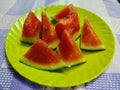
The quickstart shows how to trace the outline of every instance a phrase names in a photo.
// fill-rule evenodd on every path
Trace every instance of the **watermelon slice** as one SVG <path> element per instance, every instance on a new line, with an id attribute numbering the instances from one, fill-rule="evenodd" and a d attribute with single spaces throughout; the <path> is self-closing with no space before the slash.
<path id="1" fill-rule="evenodd" d="M 85 62 L 84 56 L 83 55 L 80 49 L 77 45 L 76 43 L 72 38 L 69 33 L 65 30 L 64 31 L 62 37 L 57 49 L 58 51 L 58 52 L 63 59 L 67 66 L 71 66 L 77 64 Z"/>
<path id="2" fill-rule="evenodd" d="M 51 70 L 57 69 L 61 67 L 65 66 L 58 54 L 51 49 L 47 47 L 49 46 L 44 42 L 45 41 L 39 39 L 39 40 L 36 41 L 29 50 L 28 50 L 20 61 L 21 62 L 28 65 L 38 69 Z"/>
<path id="3" fill-rule="evenodd" d="M 24 22 L 23 27 L 22 35 L 21 40 L 22 41 L 28 43 L 34 43 L 38 38 L 39 40 L 39 35 L 41 26 L 41 22 L 40 21 L 32 11 L 30 11 L 27 17 Z"/>
<path id="4" fill-rule="evenodd" d="M 95 32 L 88 19 L 87 20 L 86 18 L 84 23 L 82 32 L 81 37 L 81 49 L 90 50 L 100 50 L 105 49 L 105 46 L 104 46 L 99 38 Z"/>
<path id="5" fill-rule="evenodd" d="M 72 38 L 74 38 L 74 41 L 79 35 L 80 37 L 81 32 L 80 31 L 80 27 L 78 15 L 77 13 L 72 13 L 74 14 L 71 14 L 66 17 L 59 20 L 55 27 L 55 30 L 58 35 L 58 36 L 60 40 L 65 29 L 66 30 L 71 34 Z"/>
<path id="6" fill-rule="evenodd" d="M 49 20 L 45 12 L 42 12 L 42 40 L 46 42 L 47 43 L 49 48 L 56 48 L 58 46 L 59 40 L 59 39 L 55 31 L 55 29 L 51 22 Z"/>
<path id="7" fill-rule="evenodd" d="M 69 15 L 73 13 L 76 13 L 76 11 L 73 5 L 71 4 L 68 5 L 68 6 L 64 8 L 54 16 L 54 19 L 57 21 L 68 16 Z"/>

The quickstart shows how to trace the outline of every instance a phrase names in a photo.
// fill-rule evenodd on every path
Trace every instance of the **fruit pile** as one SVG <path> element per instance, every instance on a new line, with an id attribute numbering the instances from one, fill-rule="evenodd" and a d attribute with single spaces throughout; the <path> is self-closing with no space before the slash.
<path id="1" fill-rule="evenodd" d="M 75 8 L 72 4 L 70 4 L 57 13 L 54 17 L 53 15 L 54 21 L 55 19 L 57 23 L 54 26 L 51 22 L 45 12 L 42 12 L 41 15 L 41 22 L 31 10 L 24 22 L 23 27 L 22 36 L 21 41 L 28 43 L 33 43 L 33 44 L 30 48 L 24 55 L 22 59 L 20 59 L 20 63 L 21 62 L 28 65 L 38 69 L 51 70 L 60 69 L 58 68 L 65 67 L 70 67 L 74 65 L 86 62 L 86 61 L 81 51 L 81 49 L 90 50 L 98 50 L 105 49 L 104 45 L 102 43 L 98 37 L 88 19 L 85 19 L 85 21 L 82 30 L 80 30 L 80 22 L 78 14 Z M 80 35 L 81 37 L 80 43 L 81 41 L 80 49 L 78 46 L 75 41 Z"/>

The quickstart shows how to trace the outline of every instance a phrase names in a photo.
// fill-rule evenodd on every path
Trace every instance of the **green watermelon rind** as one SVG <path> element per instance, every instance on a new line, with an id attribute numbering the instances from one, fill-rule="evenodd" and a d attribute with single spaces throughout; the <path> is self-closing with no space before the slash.
<path id="1" fill-rule="evenodd" d="M 81 30 L 79 28 L 79 31 L 75 33 L 72 37 L 75 41 L 76 40 L 81 36 Z"/>
<path id="2" fill-rule="evenodd" d="M 21 42 L 30 43 L 32 44 L 33 43 L 37 40 L 39 39 L 39 34 L 37 32 L 36 36 L 32 37 L 26 37 L 22 36 L 21 38 Z"/>
<path id="3" fill-rule="evenodd" d="M 57 64 L 43 65 L 32 62 L 30 62 L 30 60 L 25 57 L 22 57 L 19 61 L 24 64 L 32 67 L 37 69 L 46 70 L 54 70 L 62 68 L 66 65 L 65 64 L 64 61 L 63 63 L 61 59 L 60 62 Z"/>
<path id="4" fill-rule="evenodd" d="M 94 46 L 88 46 L 83 43 L 81 43 L 81 49 L 86 50 L 105 50 L 105 46 L 104 45 Z"/>
<path id="5" fill-rule="evenodd" d="M 60 41 L 58 40 L 60 39 L 56 40 L 48 45 L 48 49 L 49 48 L 55 49 L 58 45 Z"/>

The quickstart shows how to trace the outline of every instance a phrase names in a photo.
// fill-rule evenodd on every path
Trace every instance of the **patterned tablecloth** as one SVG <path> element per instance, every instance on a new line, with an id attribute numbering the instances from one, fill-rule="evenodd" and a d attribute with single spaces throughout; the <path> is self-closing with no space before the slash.
<path id="1" fill-rule="evenodd" d="M 120 90 L 120 54 L 119 56 L 120 50 L 120 8 L 120 4 L 116 1 L 118 0 L 0 0 L 0 90 Z M 6 36 L 11 25 L 21 16 L 31 10 L 45 6 L 49 5 L 64 4 L 69 4 L 71 3 L 75 5 L 89 10 L 93 12 L 99 16 L 103 19 L 104 19 L 106 23 L 110 26 L 114 34 L 116 42 L 116 48 L 114 56 L 112 61 L 110 65 L 106 71 L 97 78 L 83 85 L 74 87 L 64 88 L 55 88 L 42 86 L 34 83 L 26 79 L 21 76 L 15 71 L 12 68 L 9 64 L 5 55 L 4 45 Z"/>

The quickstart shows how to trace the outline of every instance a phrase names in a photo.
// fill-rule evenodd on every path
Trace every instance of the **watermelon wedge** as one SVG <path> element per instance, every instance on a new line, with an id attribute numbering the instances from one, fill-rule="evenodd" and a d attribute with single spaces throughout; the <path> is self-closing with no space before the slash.
<path id="1" fill-rule="evenodd" d="M 80 31 L 80 25 L 78 15 L 77 13 L 73 13 L 71 14 L 66 17 L 59 20 L 55 27 L 55 30 L 60 40 L 64 31 L 65 30 L 66 30 L 71 34 L 72 38 L 74 38 L 75 41 L 77 37 L 80 36 L 81 32 Z"/>
<path id="2" fill-rule="evenodd" d="M 29 50 L 25 53 L 23 57 L 20 61 L 21 62 L 25 64 L 38 69 L 51 70 L 57 69 L 61 67 L 65 66 L 58 54 L 51 49 L 47 47 L 49 46 L 44 42 L 45 41 L 39 39 L 39 40 L 36 41 Z"/>
<path id="3" fill-rule="evenodd" d="M 64 8 L 60 11 L 54 16 L 54 19 L 57 21 L 68 16 L 69 15 L 73 13 L 76 13 L 76 11 L 73 5 L 71 4 L 68 5 L 68 6 Z"/>
<path id="4" fill-rule="evenodd" d="M 63 59 L 64 63 L 65 61 L 66 66 L 70 66 L 81 63 L 85 62 L 84 56 L 83 55 L 80 49 L 77 45 L 76 43 L 72 38 L 69 33 L 65 30 L 64 31 L 62 37 L 57 49 L 58 51 L 58 52 Z"/>
<path id="5" fill-rule="evenodd" d="M 104 46 L 99 38 L 95 32 L 93 28 L 88 19 L 85 19 L 82 32 L 81 37 L 81 49 L 90 50 L 100 50 L 105 49 L 105 46 Z"/>
<path id="6" fill-rule="evenodd" d="M 45 12 L 42 12 L 42 16 L 41 14 L 42 18 L 42 40 L 46 42 L 47 43 L 49 48 L 56 48 L 58 46 L 59 40 L 59 39 L 55 31 L 55 29 L 51 22 L 49 20 Z"/>
<path id="7" fill-rule="evenodd" d="M 21 40 L 22 41 L 28 43 L 34 43 L 38 38 L 39 40 L 39 35 L 41 26 L 41 22 L 40 21 L 32 11 L 30 11 L 27 17 L 24 22 L 23 27 L 22 35 Z"/>

